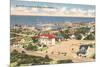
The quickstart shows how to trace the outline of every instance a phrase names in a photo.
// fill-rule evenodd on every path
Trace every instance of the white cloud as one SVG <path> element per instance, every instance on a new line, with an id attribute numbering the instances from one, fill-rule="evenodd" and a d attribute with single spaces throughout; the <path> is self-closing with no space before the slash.
<path id="1" fill-rule="evenodd" d="M 41 13 L 39 12 L 45 13 L 49 13 L 47 12 L 52 13 L 63 13 L 61 14 L 65 13 L 69 14 L 70 13 L 75 13 L 88 14 L 94 14 L 95 12 L 96 11 L 91 9 L 87 10 L 83 10 L 79 8 L 74 8 L 68 9 L 64 7 L 60 9 L 56 9 L 44 8 L 34 8 L 28 9 L 25 7 L 21 7 L 13 8 L 12 6 L 11 11 L 22 11 L 32 13 Z"/>
<path id="2" fill-rule="evenodd" d="M 67 10 L 71 12 L 75 12 L 78 13 L 76 12 L 85 13 L 86 11 L 87 10 L 83 10 L 79 8 L 74 8 Z"/>
<path id="3" fill-rule="evenodd" d="M 77 12 L 79 10 L 77 8 L 73 8 L 73 9 L 68 10 L 72 12 Z"/>
<path id="4" fill-rule="evenodd" d="M 60 9 L 62 13 L 63 12 L 66 11 L 66 8 L 64 7 Z"/>
<path id="5" fill-rule="evenodd" d="M 95 13 L 95 10 L 88 10 L 89 13 Z"/>

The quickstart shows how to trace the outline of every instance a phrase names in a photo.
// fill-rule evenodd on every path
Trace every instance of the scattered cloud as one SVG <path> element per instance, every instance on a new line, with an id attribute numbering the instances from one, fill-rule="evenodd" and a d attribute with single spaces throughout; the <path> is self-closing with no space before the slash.
<path id="1" fill-rule="evenodd" d="M 89 8 L 87 9 L 86 5 L 85 7 L 81 8 L 82 6 L 84 6 L 84 5 L 81 5 L 81 7 L 77 7 L 75 5 L 71 5 L 72 7 L 68 8 L 68 6 L 64 5 L 63 6 L 58 6 L 62 8 L 49 8 L 48 5 L 45 4 L 43 4 L 43 7 L 40 8 L 40 7 L 37 6 L 37 7 L 22 7 L 22 6 L 18 6 L 18 7 L 14 6 L 13 5 L 11 6 L 11 13 L 15 14 L 15 13 L 18 13 L 21 14 L 21 13 L 25 13 L 25 14 L 28 13 L 28 14 L 34 14 L 34 13 L 37 13 L 37 14 L 62 14 L 63 16 L 65 14 L 67 15 L 67 14 L 75 14 L 75 15 L 79 13 L 81 14 L 85 14 L 86 15 L 87 14 L 87 15 L 95 15 L 95 8 L 93 7 L 93 8 L 92 7 L 90 8 L 90 5 Z M 23 0 L 10 0 L 15 2 L 12 2 L 12 4 L 14 3 L 16 5 L 19 4 L 18 2 L 15 1 L 23 1 Z M 27 5 L 28 3 L 26 4 L 25 2 L 24 5 Z M 45 6 L 46 8 L 44 8 Z M 21 2 L 20 3 L 21 4 Z M 42 3 L 41 4 L 42 5 Z M 52 4 L 51 5 L 52 6 Z M 16 12 L 14 13 L 14 12 Z M 80 5 L 79 5 L 80 6 Z M 83 9 L 84 8 L 84 9 Z"/>

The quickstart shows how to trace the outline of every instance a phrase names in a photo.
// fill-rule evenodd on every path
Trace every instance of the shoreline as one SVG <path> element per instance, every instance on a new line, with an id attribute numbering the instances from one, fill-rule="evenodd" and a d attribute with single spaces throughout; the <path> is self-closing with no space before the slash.
<path id="1" fill-rule="evenodd" d="M 39 15 L 35 14 L 37 15 L 31 15 L 33 14 L 29 15 L 21 14 L 23 15 L 19 14 L 15 15 L 17 14 L 10 14 L 10 16 L 38 16 L 43 17 L 41 16 L 53 17 L 76 17 L 77 18 L 79 17 L 82 18 L 80 17 L 85 18 L 95 18 L 95 16 L 82 16 L 70 15 Z"/>

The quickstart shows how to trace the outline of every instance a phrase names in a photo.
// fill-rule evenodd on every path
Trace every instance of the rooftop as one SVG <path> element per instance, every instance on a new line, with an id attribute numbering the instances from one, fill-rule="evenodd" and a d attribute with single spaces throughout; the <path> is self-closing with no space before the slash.
<path id="1" fill-rule="evenodd" d="M 32 39 L 41 38 L 42 37 L 46 37 L 50 39 L 55 38 L 55 35 L 53 34 L 40 34 L 42 35 L 32 37 Z"/>

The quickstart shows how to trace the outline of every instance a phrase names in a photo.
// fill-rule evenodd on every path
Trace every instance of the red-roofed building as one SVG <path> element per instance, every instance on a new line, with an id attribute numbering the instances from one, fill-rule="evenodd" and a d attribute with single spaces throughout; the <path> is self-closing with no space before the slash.
<path id="1" fill-rule="evenodd" d="M 41 35 L 33 37 L 31 38 L 33 39 L 37 39 L 38 38 L 39 43 L 42 44 L 50 46 L 51 45 L 55 45 L 55 35 L 51 34 L 41 34 Z"/>
<path id="2" fill-rule="evenodd" d="M 51 34 L 43 34 L 39 36 L 41 37 L 45 37 L 49 39 L 51 39 L 55 38 L 55 35 Z"/>

